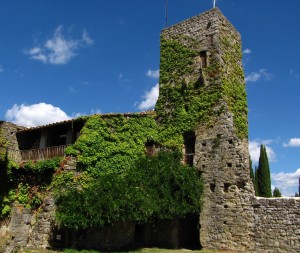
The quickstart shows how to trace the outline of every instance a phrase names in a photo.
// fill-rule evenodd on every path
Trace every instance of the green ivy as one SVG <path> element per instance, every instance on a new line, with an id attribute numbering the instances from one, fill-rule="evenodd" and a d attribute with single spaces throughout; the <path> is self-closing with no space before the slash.
<path id="1" fill-rule="evenodd" d="M 160 142 L 169 147 L 175 146 L 180 148 L 183 144 L 183 134 L 190 131 L 195 131 L 196 126 L 201 122 L 210 122 L 216 113 L 214 109 L 218 104 L 222 96 L 222 90 L 218 84 L 206 85 L 206 82 L 212 79 L 216 80 L 220 73 L 220 66 L 216 60 L 212 59 L 208 67 L 202 70 L 195 68 L 195 57 L 200 55 L 200 45 L 193 40 L 185 37 L 178 37 L 180 38 L 166 40 L 162 37 L 161 44 L 160 83 L 160 94 L 155 108 L 160 124 L 159 138 Z"/>
<path id="2" fill-rule="evenodd" d="M 3 135 L 3 130 L 0 128 L 0 166 L 2 166 L 1 164 L 3 164 L 5 162 L 6 158 L 6 153 L 7 141 L 6 139 Z"/>
<path id="3" fill-rule="evenodd" d="M 23 169 L 27 171 L 37 173 L 41 173 L 41 174 L 47 171 L 53 171 L 59 168 L 60 167 L 63 160 L 63 158 L 61 157 L 53 157 L 55 158 L 45 160 L 33 161 L 28 161 L 16 167 L 22 169 Z M 15 164 L 12 164 L 12 166 L 15 166 Z"/>
<path id="4" fill-rule="evenodd" d="M 64 185 L 65 180 L 60 176 L 53 181 L 56 186 L 59 180 L 61 185 L 57 188 L 56 194 L 57 210 L 56 214 L 57 219 L 63 227 L 74 229 L 84 229 L 92 227 L 99 227 L 116 222 L 123 221 L 131 221 L 142 222 L 153 219 L 167 219 L 177 217 L 182 217 L 191 213 L 198 213 L 200 209 L 200 202 L 202 190 L 202 186 L 201 177 L 193 167 L 185 166 L 181 164 L 181 154 L 178 152 L 162 151 L 152 157 L 148 157 L 144 156 L 137 159 L 133 165 L 125 171 L 119 171 L 114 170 L 107 173 L 101 173 L 90 175 L 86 170 L 83 177 L 78 177 L 75 173 L 71 179 L 72 173 L 68 173 L 66 177 L 71 184 Z M 90 177 L 89 184 L 87 187 L 82 187 L 81 179 L 86 181 L 86 177 Z"/>
<path id="5" fill-rule="evenodd" d="M 240 44 L 234 40 L 224 34 L 223 34 L 221 38 L 221 47 L 223 54 L 224 64 L 222 81 L 225 98 L 230 111 L 234 114 L 234 119 L 233 117 L 235 129 L 237 134 L 241 139 L 248 138 L 248 118 L 247 101 L 247 97 L 245 88 L 244 73 L 241 63 L 242 55 L 242 50 Z"/>
<path id="6" fill-rule="evenodd" d="M 20 164 L 10 160 L 6 162 L 8 163 L 1 169 L 5 170 L 5 175 L 6 183 L 5 190 L 3 190 L 0 199 L 1 218 L 9 215 L 11 210 L 11 206 L 13 202 L 17 202 L 24 205 L 29 208 L 34 208 L 36 209 L 40 207 L 43 199 L 47 192 L 47 187 L 50 183 L 52 178 L 53 173 L 58 169 L 62 167 L 64 162 L 62 157 L 57 157 L 48 160 L 32 161 L 28 161 Z"/>
<path id="7" fill-rule="evenodd" d="M 92 173 L 94 172 L 105 171 L 105 172 L 114 170 L 119 171 L 123 171 L 132 166 L 136 159 L 145 154 L 145 142 L 157 139 L 157 125 L 155 119 L 152 117 L 145 117 L 137 114 L 127 118 L 122 115 L 107 117 L 99 115 L 95 115 L 88 118 L 79 138 L 75 144 L 67 149 L 67 154 L 77 156 L 78 166 L 83 170 L 88 170 Z"/>

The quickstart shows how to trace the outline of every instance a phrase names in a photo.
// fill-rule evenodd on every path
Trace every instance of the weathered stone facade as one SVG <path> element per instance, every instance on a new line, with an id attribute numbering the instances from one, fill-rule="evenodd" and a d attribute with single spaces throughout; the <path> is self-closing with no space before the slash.
<path id="1" fill-rule="evenodd" d="M 9 122 L 1 121 L 0 122 L 0 137 L 1 139 L 1 134 L 5 139 L 6 144 L 4 148 L 0 146 L 0 150 L 1 149 L 5 148 L 7 153 L 8 158 L 9 157 L 12 157 L 18 159 L 18 157 L 14 157 L 17 152 L 13 152 L 19 150 L 19 147 L 17 139 L 16 134 L 18 131 L 25 129 L 25 127 L 15 125 L 15 124 Z"/>
<path id="2" fill-rule="evenodd" d="M 252 204 L 254 215 L 253 238 L 253 252 L 262 252 L 271 253 L 276 252 L 293 253 L 300 252 L 300 198 L 276 198 L 272 199 L 260 198 L 253 198 Z"/>
<path id="3" fill-rule="evenodd" d="M 12 210 L 11 219 L 10 223 L 8 227 L 9 233 L 11 239 L 7 241 L 7 245 L 3 253 L 9 253 L 14 252 L 19 249 L 26 248 L 46 248 L 50 246 L 50 239 L 52 235 L 52 231 L 54 220 L 54 213 L 55 207 L 53 198 L 49 196 L 44 201 L 44 203 L 41 209 L 38 213 L 32 213 L 31 210 L 25 207 L 21 204 L 14 204 Z"/>

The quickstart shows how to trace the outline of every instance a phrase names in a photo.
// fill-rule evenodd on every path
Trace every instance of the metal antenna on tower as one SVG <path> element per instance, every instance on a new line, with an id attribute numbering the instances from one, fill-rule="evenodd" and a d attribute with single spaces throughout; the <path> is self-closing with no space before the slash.
<path id="1" fill-rule="evenodd" d="M 167 27 L 168 23 L 168 0 L 165 0 L 165 29 Z"/>
<path id="2" fill-rule="evenodd" d="M 216 0 L 213 0 L 213 8 L 217 7 L 216 6 Z"/>

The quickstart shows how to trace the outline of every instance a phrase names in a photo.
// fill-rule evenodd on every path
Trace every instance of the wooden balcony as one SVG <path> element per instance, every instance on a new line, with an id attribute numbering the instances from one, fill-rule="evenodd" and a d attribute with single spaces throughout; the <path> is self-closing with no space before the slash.
<path id="1" fill-rule="evenodd" d="M 61 146 L 57 146 L 49 147 L 41 149 L 23 150 L 9 150 L 8 153 L 8 158 L 16 162 L 25 162 L 30 160 L 33 161 L 44 160 L 51 159 L 55 157 L 63 157 L 65 156 L 65 152 L 67 145 L 63 145 Z"/>

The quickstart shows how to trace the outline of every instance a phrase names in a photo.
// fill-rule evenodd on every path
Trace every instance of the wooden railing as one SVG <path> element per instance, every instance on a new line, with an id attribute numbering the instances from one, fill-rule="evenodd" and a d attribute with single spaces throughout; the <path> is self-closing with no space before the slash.
<path id="1" fill-rule="evenodd" d="M 20 151 L 14 150 L 9 150 L 8 153 L 8 158 L 16 162 L 23 162 L 31 160 L 33 161 L 44 160 L 50 159 L 56 157 L 64 157 L 65 155 L 65 150 L 67 146 L 68 145 L 63 145 L 61 146 L 57 146 L 49 147 L 41 149 L 23 150 L 18 150 Z"/>

